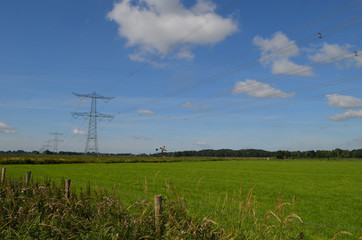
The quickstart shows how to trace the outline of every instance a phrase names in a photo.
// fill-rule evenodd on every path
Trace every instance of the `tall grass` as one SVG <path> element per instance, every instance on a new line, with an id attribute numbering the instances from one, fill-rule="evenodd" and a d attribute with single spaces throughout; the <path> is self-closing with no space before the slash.
<path id="1" fill-rule="evenodd" d="M 92 189 L 90 185 L 83 189 L 79 189 L 76 194 L 73 188 L 69 198 L 65 197 L 64 178 L 59 186 L 48 178 L 42 180 L 32 181 L 27 184 L 21 179 L 8 179 L 1 184 L 0 201 L 0 239 L 7 239 L 303 239 L 302 228 L 295 221 L 302 221 L 295 213 L 291 212 L 293 204 L 284 202 L 281 196 L 277 199 L 275 209 L 267 212 L 263 217 L 255 215 L 257 204 L 251 188 L 245 199 L 233 199 L 229 200 L 227 195 L 223 202 L 224 217 L 228 219 L 229 224 L 219 223 L 213 220 L 213 216 L 221 212 L 211 210 L 209 214 L 202 217 L 189 214 L 189 206 L 185 197 L 180 195 L 174 187 L 165 181 L 168 190 L 164 196 L 162 216 L 161 222 L 163 227 L 160 234 L 155 233 L 154 208 L 153 203 L 147 200 L 140 200 L 128 205 L 120 200 L 114 190 L 109 191 L 98 188 Z M 237 219 L 228 213 L 229 205 L 239 203 L 239 213 Z"/>

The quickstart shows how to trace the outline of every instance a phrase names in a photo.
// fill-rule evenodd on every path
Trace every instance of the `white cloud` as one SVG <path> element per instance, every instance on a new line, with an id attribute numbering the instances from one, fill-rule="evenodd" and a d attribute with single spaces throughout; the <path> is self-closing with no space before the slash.
<path id="1" fill-rule="evenodd" d="M 352 96 L 341 95 L 337 94 L 328 94 L 326 96 L 328 100 L 328 104 L 331 106 L 333 106 L 341 108 L 362 108 L 362 99 L 356 98 Z"/>
<path id="2" fill-rule="evenodd" d="M 343 121 L 348 120 L 354 118 L 362 118 L 362 110 L 354 111 L 356 110 L 348 110 L 348 111 L 342 114 L 338 114 L 334 116 L 330 117 L 330 120 L 335 121 Z"/>
<path id="3" fill-rule="evenodd" d="M 188 108 L 192 107 L 192 104 L 189 102 L 187 102 L 181 105 L 183 106 L 181 107 Z"/>
<path id="4" fill-rule="evenodd" d="M 349 68 L 353 66 L 354 65 L 357 67 L 362 67 L 362 57 L 360 56 L 355 56 L 355 53 L 352 52 L 349 45 L 345 45 L 343 46 L 336 44 L 332 44 L 324 43 L 322 47 L 322 48 L 319 49 L 315 55 L 310 55 L 309 57 L 312 61 L 317 62 L 331 62 L 345 58 L 349 58 L 342 61 L 338 61 L 334 64 L 340 68 Z"/>
<path id="5" fill-rule="evenodd" d="M 180 47 L 180 51 L 176 54 L 176 58 L 183 58 L 188 60 L 192 60 L 194 58 L 194 54 L 192 53 L 190 48 L 192 47 L 189 46 L 183 46 L 181 49 Z"/>
<path id="6" fill-rule="evenodd" d="M 295 43 L 294 41 L 290 41 L 286 35 L 284 33 L 280 32 L 275 32 L 272 39 L 263 39 L 263 38 L 259 36 L 255 36 L 252 43 L 260 48 L 262 52 L 261 57 L 261 61 L 266 62 L 272 61 L 273 59 L 282 58 L 288 58 L 294 56 L 298 56 L 299 54 L 299 49 Z"/>
<path id="7" fill-rule="evenodd" d="M 299 65 L 291 61 L 289 58 L 294 57 L 299 55 L 299 49 L 295 42 L 289 39 L 284 33 L 280 32 L 276 32 L 271 39 L 265 39 L 259 36 L 255 36 L 253 40 L 253 44 L 258 47 L 261 51 L 261 56 L 260 61 L 265 65 L 272 65 L 272 73 L 277 74 L 286 74 L 304 76 L 313 76 L 312 68 L 307 66 Z"/>
<path id="8" fill-rule="evenodd" d="M 137 112 L 141 115 L 150 115 L 148 116 L 152 115 L 155 115 L 155 113 L 149 110 L 137 110 Z"/>
<path id="9" fill-rule="evenodd" d="M 196 145 L 199 147 L 206 149 L 204 148 L 210 148 L 211 146 L 205 142 L 203 141 L 196 141 L 195 144 Z"/>
<path id="10" fill-rule="evenodd" d="M 130 60 L 135 61 L 141 62 L 145 62 L 152 65 L 156 67 L 163 68 L 167 65 L 166 64 L 157 62 L 152 60 L 147 59 L 146 54 L 147 56 L 147 52 L 145 51 L 138 51 L 138 52 L 131 54 L 129 54 L 129 56 Z"/>
<path id="11" fill-rule="evenodd" d="M 139 135 L 133 135 L 133 139 L 140 140 L 152 140 L 150 138 L 141 136 Z"/>
<path id="12" fill-rule="evenodd" d="M 349 53 L 348 46 L 340 46 L 337 44 L 333 44 L 323 43 L 323 47 L 313 56 L 309 56 L 310 59 L 316 62 L 323 62 L 329 60 L 329 59 L 343 56 Z"/>
<path id="13" fill-rule="evenodd" d="M 280 60 L 275 60 L 272 65 L 272 73 L 275 74 L 287 74 L 301 76 L 313 76 L 312 68 L 308 66 L 301 66 L 294 63 L 287 59 L 278 59 Z"/>
<path id="14" fill-rule="evenodd" d="M 286 93 L 274 88 L 267 84 L 252 80 L 247 79 L 245 82 L 240 81 L 236 83 L 234 88 L 232 92 L 234 94 L 245 93 L 251 96 L 259 97 L 264 98 L 283 98 L 292 97 L 296 94 L 294 93 Z"/>
<path id="15" fill-rule="evenodd" d="M 360 55 L 356 56 L 355 55 L 356 65 L 358 67 L 362 67 L 362 56 Z"/>
<path id="16" fill-rule="evenodd" d="M 8 133 L 13 134 L 17 132 L 16 128 L 10 126 L 3 122 L 0 122 L 0 132 L 3 133 Z"/>
<path id="17" fill-rule="evenodd" d="M 193 55 L 190 50 L 190 45 L 201 44 L 214 44 L 224 40 L 228 36 L 234 33 L 238 30 L 237 24 L 231 18 L 224 18 L 214 12 L 216 5 L 209 0 L 197 0 L 197 3 L 189 9 L 185 8 L 180 2 L 180 0 L 138 0 L 134 1 L 128 0 L 124 0 L 114 4 L 114 8 L 108 13 L 107 17 L 119 25 L 119 35 L 127 39 L 127 47 L 137 47 L 137 51 L 133 56 L 132 60 L 142 60 L 154 54 L 165 55 L 173 51 L 178 51 L 174 57 L 192 59 Z M 189 47 L 184 48 L 185 44 Z"/>
<path id="18" fill-rule="evenodd" d="M 212 12 L 216 9 L 216 5 L 210 1 L 208 0 L 198 0 L 194 7 L 192 9 L 193 12 L 197 14 L 198 13 L 205 13 Z"/>
<path id="19" fill-rule="evenodd" d="M 73 129 L 73 134 L 76 135 L 86 135 L 88 134 L 84 131 L 77 129 Z"/>
<path id="20" fill-rule="evenodd" d="M 362 99 L 357 98 L 352 96 L 341 95 L 337 94 L 328 94 L 326 96 L 328 100 L 328 104 L 331 106 L 335 106 L 335 107 L 351 109 L 352 108 L 362 108 Z M 333 121 L 343 121 L 348 120 L 354 118 L 362 118 L 362 110 L 354 111 L 356 110 L 348 110 L 348 111 L 342 114 L 338 114 L 334 116 L 331 116 L 329 119 Z"/>
<path id="21" fill-rule="evenodd" d="M 206 109 L 210 106 L 206 105 L 195 105 L 189 102 L 187 102 L 181 105 L 184 109 L 185 108 L 193 110 Z"/>

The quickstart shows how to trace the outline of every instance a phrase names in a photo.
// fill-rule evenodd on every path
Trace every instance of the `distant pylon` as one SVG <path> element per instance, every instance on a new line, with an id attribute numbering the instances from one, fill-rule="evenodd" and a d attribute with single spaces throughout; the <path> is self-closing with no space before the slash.
<path id="1" fill-rule="evenodd" d="M 89 119 L 89 124 L 88 129 L 87 140 L 85 150 L 85 154 L 93 152 L 97 154 L 99 153 L 98 147 L 97 132 L 97 118 L 114 118 L 114 116 L 112 115 L 108 115 L 100 113 L 97 113 L 97 99 L 103 99 L 104 101 L 108 101 L 114 98 L 115 97 L 106 97 L 96 94 L 96 92 L 91 93 L 93 94 L 84 94 L 72 93 L 76 96 L 82 98 L 90 98 L 92 99 L 90 112 L 72 112 L 72 115 L 75 117 L 81 116 L 86 118 Z"/>
<path id="2" fill-rule="evenodd" d="M 57 154 L 58 150 L 58 142 L 62 141 L 64 140 L 59 140 L 58 137 L 60 135 L 64 135 L 61 133 L 56 132 L 54 133 L 49 133 L 50 135 L 54 135 L 54 139 L 52 140 L 54 143 L 53 152 L 56 152 Z"/>
<path id="3" fill-rule="evenodd" d="M 50 149 L 50 142 L 53 140 L 49 140 L 45 142 L 45 143 L 39 151 L 39 152 L 43 152 Z"/>

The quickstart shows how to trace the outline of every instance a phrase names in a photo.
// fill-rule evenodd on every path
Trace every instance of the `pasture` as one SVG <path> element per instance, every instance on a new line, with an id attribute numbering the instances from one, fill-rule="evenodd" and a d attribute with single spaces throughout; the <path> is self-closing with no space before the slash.
<path id="1" fill-rule="evenodd" d="M 279 200 L 290 203 L 288 207 L 290 211 L 296 213 L 305 224 L 299 224 L 309 239 L 319 239 L 332 238 L 337 232 L 346 231 L 352 233 L 345 239 L 358 239 L 362 234 L 362 161 L 286 160 L 282 161 L 252 160 L 228 161 L 187 161 L 160 163 L 107 163 L 32 165 L 6 165 L 6 178 L 17 178 L 25 176 L 26 171 L 31 171 L 34 178 L 40 178 L 49 177 L 56 181 L 65 178 L 71 179 L 73 190 L 85 188 L 89 182 L 93 187 L 111 189 L 125 202 L 132 202 L 144 199 L 152 199 L 153 195 L 160 194 L 166 196 L 177 195 L 184 198 L 191 214 L 207 217 L 221 224 L 229 225 L 232 220 L 239 217 L 239 206 L 252 190 L 253 201 L 256 216 L 263 216 L 269 210 L 274 210 Z"/>

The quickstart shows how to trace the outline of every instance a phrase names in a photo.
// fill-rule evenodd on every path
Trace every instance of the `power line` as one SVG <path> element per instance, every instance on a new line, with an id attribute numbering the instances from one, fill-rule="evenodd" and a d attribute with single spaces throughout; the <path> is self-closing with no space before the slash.
<path id="1" fill-rule="evenodd" d="M 44 145 L 40 148 L 39 152 L 43 152 L 47 150 L 49 151 L 50 149 L 50 144 L 52 140 L 47 140 L 49 141 L 46 141 Z"/>
<path id="2" fill-rule="evenodd" d="M 151 105 L 165 100 L 169 98 L 194 89 L 201 86 L 223 78 L 227 76 L 248 68 L 261 62 L 277 57 L 290 54 L 291 52 L 295 51 L 300 47 L 302 47 L 314 41 L 319 40 L 319 37 L 314 34 L 310 34 L 309 36 L 295 42 L 290 43 L 286 45 L 272 51 L 268 54 L 261 57 L 250 60 L 232 68 L 227 69 L 221 72 L 188 85 L 182 88 L 175 90 L 164 95 L 163 96 L 129 108 L 123 111 L 129 111 Z M 343 26 L 344 28 L 336 30 L 332 33 L 335 33 L 351 27 L 355 26 L 355 24 L 345 26 L 345 24 L 355 20 L 362 17 L 362 13 L 339 24 L 335 24 L 333 27 L 329 27 L 326 32 L 327 33 L 336 26 Z M 294 70 L 294 75 L 302 72 L 309 69 L 301 69 Z"/>
<path id="3" fill-rule="evenodd" d="M 296 99 L 294 99 L 290 101 L 286 101 L 274 103 L 271 103 L 259 106 L 246 106 L 245 108 L 233 110 L 231 111 L 212 114 L 201 116 L 202 117 L 213 117 L 222 115 L 223 116 L 229 114 L 234 114 L 239 113 L 237 114 L 248 112 L 255 111 L 263 109 L 267 109 L 272 108 L 285 106 L 309 101 L 316 99 L 318 99 L 325 96 L 325 94 L 319 94 L 317 95 L 313 95 L 313 96 Z M 338 91 L 338 93 L 345 93 L 343 94 L 349 93 L 358 92 L 362 91 L 362 87 L 358 88 L 354 88 L 341 91 Z"/>
<path id="4" fill-rule="evenodd" d="M 292 31 L 288 32 L 288 34 L 293 34 L 297 32 L 299 32 L 307 28 L 309 28 L 312 26 L 331 18 L 337 16 L 337 15 L 350 10 L 350 9 L 358 7 L 360 5 L 362 5 L 362 2 L 359 0 L 354 1 L 356 2 L 351 3 L 351 4 L 337 10 L 319 18 L 296 29 Z"/>
<path id="5" fill-rule="evenodd" d="M 332 64 L 336 64 L 339 62 L 354 58 L 354 54 L 350 53 L 349 54 L 331 57 L 321 62 L 317 62 L 313 64 L 304 66 L 300 68 L 289 71 L 283 74 L 278 74 L 278 75 L 265 78 L 257 82 L 249 84 L 243 87 L 238 88 L 238 90 L 246 90 L 252 88 L 260 83 L 268 83 L 287 78 L 308 71 L 312 68 L 314 70 L 320 68 L 325 67 Z M 204 98 L 200 100 L 204 102 L 213 98 L 227 94 L 231 93 L 231 89 L 227 89 L 221 92 Z M 247 104 L 258 102 L 265 99 L 252 99 L 247 102 Z M 166 107 L 156 112 L 165 111 L 169 109 L 173 109 L 176 107 Z M 326 86 L 326 83 L 314 85 L 307 88 L 313 88 L 313 86 L 317 89 L 319 85 Z M 304 89 L 297 89 L 293 91 L 301 92 Z M 222 106 L 219 108 L 225 109 L 227 106 Z M 332 81 L 333 82 L 337 82 L 337 85 L 340 80 Z M 275 98 L 279 98 L 281 96 L 274 96 Z M 236 104 L 229 104 L 228 106 L 234 105 Z M 176 106 L 179 106 L 183 103 L 181 103 Z M 331 82 L 328 80 L 327 84 Z M 215 110 L 215 108 L 212 109 Z M 204 110 L 207 111 L 207 109 Z M 239 104 L 241 103 L 236 103 Z"/>
<path id="6" fill-rule="evenodd" d="M 166 94 L 163 96 L 129 108 L 122 111 L 123 112 L 131 111 L 135 109 L 151 105 L 165 100 L 169 98 L 177 95 L 191 90 L 201 86 L 212 82 L 222 78 L 228 75 L 233 74 L 263 61 L 282 55 L 286 55 L 293 51 L 296 51 L 297 47 L 295 46 L 301 47 L 306 45 L 314 41 L 319 39 L 314 33 L 298 41 L 289 44 L 278 49 L 273 50 L 267 55 L 246 62 L 233 68 L 230 68 L 222 72 L 191 84 L 180 89 L 175 90 Z M 344 21 L 331 26 L 323 30 L 323 34 L 326 34 L 330 31 L 335 30 L 331 33 L 335 33 L 356 25 L 356 19 L 358 21 L 361 15 L 354 16 Z M 146 67 L 152 63 L 149 62 L 144 64 L 138 69 L 136 71 L 132 72 L 126 77 L 127 79 L 131 77 L 135 74 L 141 71 Z M 333 16 L 345 11 L 354 6 L 353 4 L 342 9 L 338 9 L 337 13 L 333 13 L 332 16 Z M 205 72 L 209 71 L 215 67 L 225 64 L 225 62 L 222 62 L 211 67 L 206 70 L 201 72 Z M 184 38 L 178 40 L 180 41 L 169 48 L 169 51 L 176 47 L 181 43 Z M 332 17 L 329 15 L 317 21 L 321 21 L 327 18 Z M 114 87 L 121 82 L 117 82 L 111 86 L 110 88 Z M 188 35 L 192 34 L 197 30 L 191 31 Z M 202 27 L 202 25 L 195 27 L 195 29 Z M 146 92 L 141 95 L 147 94 L 147 90 Z M 116 115 L 120 114 L 121 112 L 118 112 Z M 337 26 L 339 28 L 334 30 Z M 359 5 L 360 3 L 355 4 Z M 199 75 L 200 73 L 195 74 Z"/>
<path id="7" fill-rule="evenodd" d="M 329 18 L 333 17 L 354 7 L 361 5 L 361 2 L 357 1 L 347 6 L 319 19 L 314 22 L 303 25 L 300 29 L 295 30 L 290 33 L 293 34 L 300 31 L 305 28 L 325 20 Z M 152 63 L 155 59 L 159 57 L 160 56 L 156 56 L 149 61 L 143 64 L 138 68 L 127 75 L 123 78 L 117 81 L 113 84 L 106 88 L 101 92 L 106 91 L 107 91 L 113 88 L 122 82 L 126 81 L 127 80 L 143 70 Z M 181 44 L 183 40 L 187 38 L 190 34 L 191 35 L 199 29 L 203 27 L 203 25 L 198 25 L 200 26 L 197 26 L 186 35 L 173 44 L 171 44 L 167 51 L 167 52 L 171 51 Z M 238 0 L 234 0 L 234 1 L 229 2 L 229 4 L 220 11 L 218 12 L 225 12 L 233 6 L 235 5 Z M 332 26 L 328 29 L 335 27 L 336 25 Z M 140 95 L 144 95 L 145 93 L 144 93 Z M 336 24 L 338 25 L 342 25 L 340 24 Z M 234 58 L 233 56 L 231 59 Z M 218 65 L 220 64 L 215 64 Z M 147 93 L 148 91 L 145 92 Z"/>
<path id="8" fill-rule="evenodd" d="M 208 19 L 206 23 L 197 25 L 186 34 L 182 37 L 173 43 L 169 45 L 165 52 L 167 53 L 172 51 L 181 45 L 188 38 L 192 35 L 196 33 L 206 25 L 213 21 L 213 19 L 214 15 L 208 15 Z M 151 60 L 144 62 L 141 66 L 130 73 L 124 77 L 110 85 L 110 86 L 106 88 L 101 91 L 102 92 L 108 91 L 116 86 L 121 83 L 129 79 L 135 75 L 136 74 L 142 71 L 147 67 L 152 64 L 153 64 L 156 59 L 162 57 L 162 54 L 156 54 Z M 230 0 L 226 6 L 219 11 L 221 13 L 225 12 L 233 7 L 236 3 L 240 1 L 241 0 Z"/>
<path id="9" fill-rule="evenodd" d="M 282 47 L 271 52 L 263 59 L 262 57 L 253 59 L 237 66 L 232 68 L 227 69 L 221 72 L 191 84 L 180 89 L 175 90 L 170 92 L 166 94 L 162 97 L 131 107 L 122 112 L 130 111 L 140 107 L 148 106 L 158 102 L 163 101 L 169 98 L 188 91 L 217 80 L 229 75 L 237 72 L 252 66 L 258 63 L 263 60 L 272 58 L 276 56 L 283 55 L 287 55 L 291 52 L 297 49 L 295 46 L 298 45 L 298 47 L 304 46 L 315 41 L 319 39 L 316 33 L 314 33 L 296 42 Z M 360 14 L 344 21 L 329 27 L 321 31 L 323 37 L 327 37 L 331 35 L 344 30 L 355 26 L 359 24 Z M 239 54 L 233 57 L 225 60 L 213 65 L 197 73 L 189 78 L 192 78 L 201 74 L 212 70 L 239 57 Z M 145 63 L 139 68 L 129 74 L 126 78 L 130 78 L 141 71 L 152 63 Z M 114 87 L 124 80 L 118 82 L 118 81 L 105 90 L 108 90 Z M 275 80 L 270 80 L 273 81 L 283 78 L 281 77 L 274 77 Z M 147 90 L 146 92 L 141 95 L 147 94 Z M 119 111 L 116 115 L 120 114 Z M 182 39 L 179 41 L 182 42 Z M 343 10 L 339 10 L 339 12 Z M 321 21 L 325 19 L 319 20 Z"/>
<path id="10" fill-rule="evenodd" d="M 252 106 L 251 104 L 265 101 L 269 99 L 263 98 L 254 99 L 250 99 L 247 101 L 233 103 L 219 107 L 221 110 L 225 110 L 229 107 L 236 105 L 240 105 L 245 106 L 240 109 L 236 109 L 228 111 L 224 111 L 215 113 L 205 113 L 205 111 L 191 113 L 194 117 L 187 116 L 188 120 L 192 119 L 196 119 L 213 117 L 222 116 L 230 114 L 237 114 L 265 109 L 285 106 L 293 104 L 305 102 L 320 98 L 325 96 L 325 94 L 318 94 L 312 96 L 289 100 L 289 101 L 284 100 L 279 100 L 279 102 L 275 102 L 261 105 L 257 106 Z M 325 88 L 329 86 L 335 85 L 342 84 L 362 79 L 362 74 L 358 74 L 353 76 L 317 84 L 297 89 L 291 90 L 292 92 L 299 93 Z M 349 93 L 358 92 L 362 90 L 362 88 L 353 88 L 345 90 L 340 90 L 337 92 L 346 94 Z M 177 119 L 181 120 L 185 119 L 185 114 L 177 114 L 179 115 L 167 116 L 167 120 L 173 120 Z M 277 98 L 281 94 L 275 94 L 269 97 L 273 97 Z M 147 118 L 148 121 L 155 119 L 161 119 L 161 117 L 154 118 Z"/>

